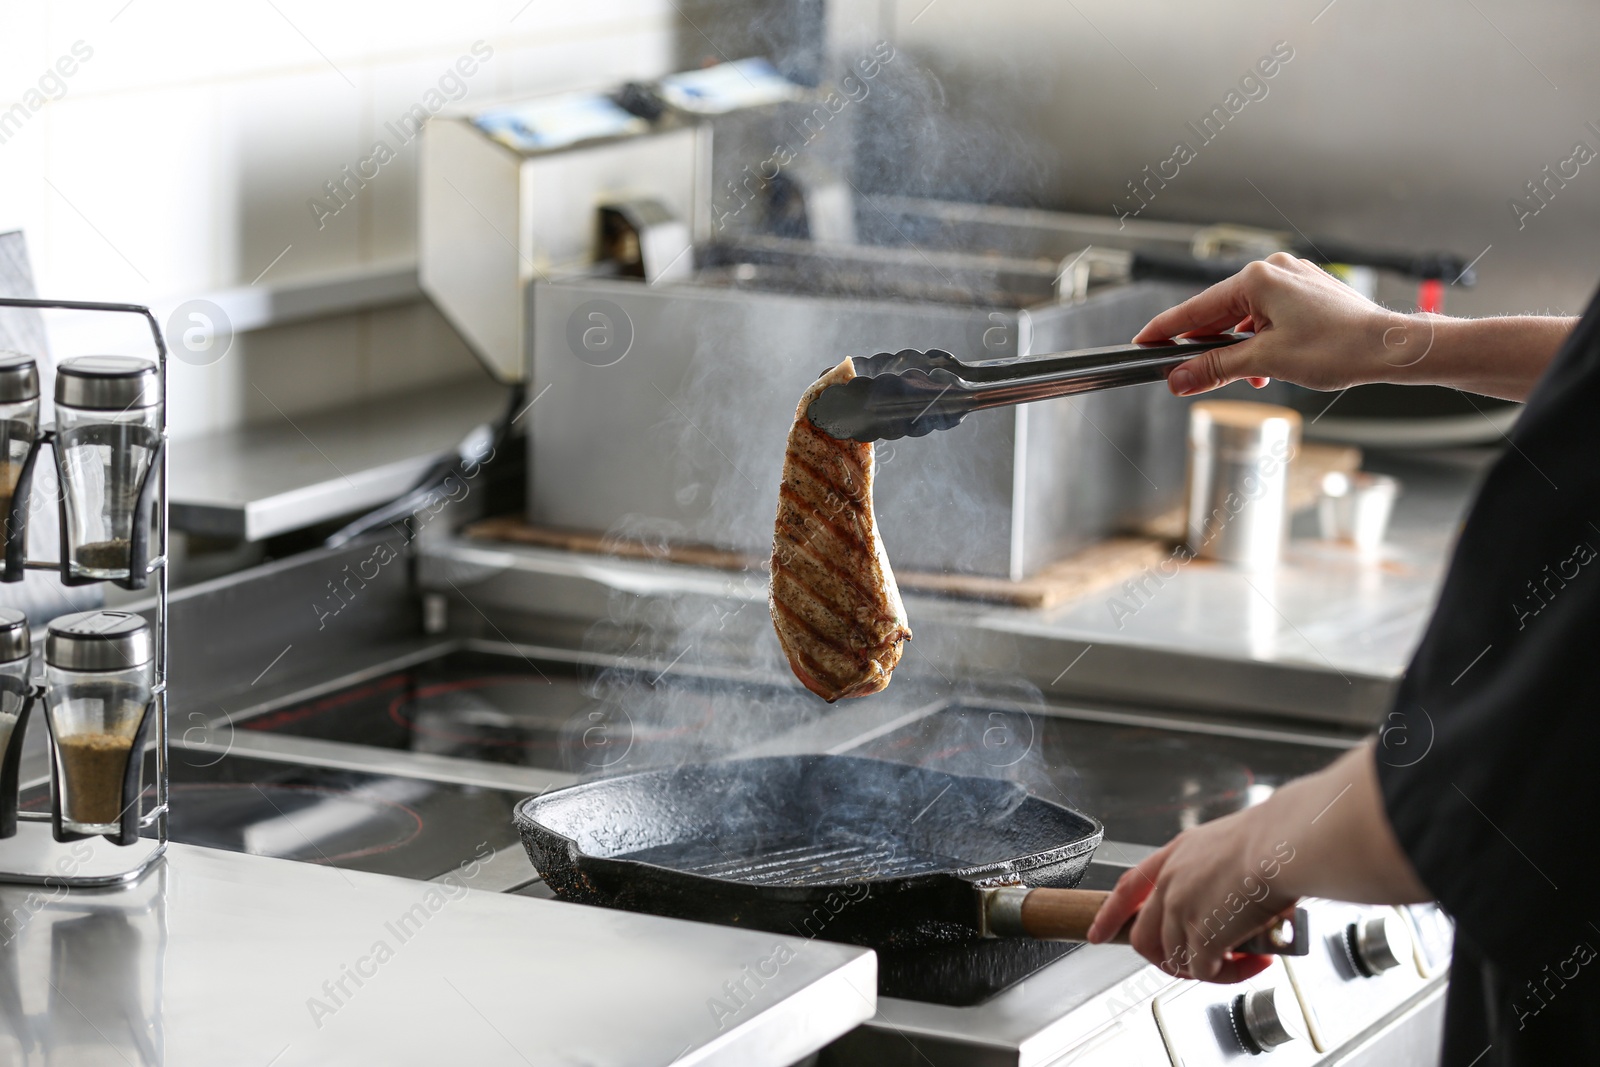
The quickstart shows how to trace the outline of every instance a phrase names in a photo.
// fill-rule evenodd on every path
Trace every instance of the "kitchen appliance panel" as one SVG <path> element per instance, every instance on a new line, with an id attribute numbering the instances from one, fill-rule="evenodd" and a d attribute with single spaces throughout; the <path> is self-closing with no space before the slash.
<path id="1" fill-rule="evenodd" d="M 1321 1057 L 1306 1036 L 1306 1023 L 1281 960 L 1274 960 L 1269 968 L 1245 982 L 1229 985 L 1182 981 L 1157 995 L 1154 1001 L 1155 1016 L 1175 1065 L 1182 1067 L 1211 1067 L 1215 1065 L 1249 1062 L 1258 1055 L 1268 1054 L 1274 1067 L 1295 1067 L 1314 1063 Z M 1260 1008 L 1251 1014 L 1282 1026 L 1277 1036 L 1283 1039 L 1280 1046 L 1253 1050 L 1248 1044 L 1256 1040 L 1245 1021 L 1245 1006 L 1253 999 Z"/>
<path id="2" fill-rule="evenodd" d="M 1290 979 L 1309 1024 L 1311 1036 L 1319 1051 L 1330 1052 L 1385 1016 L 1397 1004 L 1423 989 L 1428 981 L 1417 970 L 1412 939 L 1400 913 L 1394 908 L 1353 905 L 1330 901 L 1308 901 L 1304 903 L 1313 918 L 1314 941 L 1309 955 L 1286 962 Z M 1386 938 L 1382 944 L 1373 947 L 1369 938 Z M 1369 961 L 1377 951 L 1376 967 Z"/>
<path id="3" fill-rule="evenodd" d="M 1171 1067 L 1172 1063 L 1153 1013 L 1144 1009 L 1126 1011 L 1126 1016 L 1112 1023 L 1053 1063 L 1050 1067 Z"/>

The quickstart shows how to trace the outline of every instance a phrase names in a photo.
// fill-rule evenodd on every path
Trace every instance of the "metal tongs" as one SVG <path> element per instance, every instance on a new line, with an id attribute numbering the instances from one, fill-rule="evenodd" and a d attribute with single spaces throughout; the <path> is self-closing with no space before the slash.
<path id="1" fill-rule="evenodd" d="M 1201 352 L 1248 340 L 1250 333 L 1230 333 L 1149 343 L 1095 348 L 1032 357 L 964 363 L 945 351 L 904 351 L 852 358 L 857 378 L 822 390 L 807 409 L 812 424 L 832 437 L 866 442 L 923 436 L 933 431 L 953 428 L 972 412 L 1129 385 L 1163 381 L 1172 369 Z"/>

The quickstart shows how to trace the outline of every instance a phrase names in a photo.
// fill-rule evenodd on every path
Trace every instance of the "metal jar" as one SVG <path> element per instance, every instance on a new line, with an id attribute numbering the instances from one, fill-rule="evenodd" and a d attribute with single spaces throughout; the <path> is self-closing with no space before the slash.
<path id="1" fill-rule="evenodd" d="M 1186 532 L 1188 548 L 1197 557 L 1253 567 L 1273 566 L 1280 560 L 1287 536 L 1289 463 L 1299 447 L 1302 417 L 1294 410 L 1273 405 L 1236 401 L 1202 401 L 1191 406 L 1189 424 Z"/>

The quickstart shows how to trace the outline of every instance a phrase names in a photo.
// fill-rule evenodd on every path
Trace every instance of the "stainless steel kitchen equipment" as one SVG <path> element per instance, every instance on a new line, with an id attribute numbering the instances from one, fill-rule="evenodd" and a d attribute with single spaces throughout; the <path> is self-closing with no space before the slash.
<path id="1" fill-rule="evenodd" d="M 529 521 L 539 526 L 672 539 L 758 554 L 770 543 L 771 500 L 750 488 L 778 483 L 785 424 L 823 357 L 918 346 L 1008 358 L 1123 340 L 1190 289 L 1157 283 L 1103 286 L 1081 300 L 1062 300 L 1060 262 L 784 238 L 759 231 L 765 203 L 786 186 L 753 178 L 738 186 L 751 211 L 707 210 L 714 174 L 724 173 L 747 136 L 722 136 L 734 126 L 777 121 L 782 105 L 709 117 L 666 115 L 647 131 L 515 155 L 465 117 L 431 123 L 423 146 L 422 284 L 500 376 L 529 378 Z M 1184 403 L 1155 386 L 976 415 L 950 440 L 905 444 L 877 483 L 886 541 L 903 567 L 1020 578 L 1116 530 L 1136 525 L 1178 503 Z M 694 243 L 668 264 L 645 262 L 658 230 L 673 224 Z M 954 509 L 970 516 L 959 528 L 931 534 Z M 856 221 L 870 208 L 849 200 Z M 817 146 L 837 136 L 831 123 Z"/>
<path id="2" fill-rule="evenodd" d="M 1130 335 L 1185 291 L 1146 284 L 1108 292 L 1083 303 L 996 307 L 796 294 L 793 276 L 758 290 L 759 266 L 741 284 L 738 267 L 680 286 L 650 287 L 598 277 L 534 284 L 534 392 L 561 402 L 537 405 L 531 415 L 528 519 L 536 525 L 705 543 L 757 555 L 768 549 L 784 441 L 794 404 L 827 359 L 843 353 L 911 347 L 985 351 L 1000 357 L 1075 348 Z M 1183 402 L 1152 385 L 976 414 L 954 431 L 880 452 L 875 494 L 885 544 L 901 568 L 1020 578 L 1114 531 L 1135 526 L 1176 504 L 1181 491 Z M 636 339 L 633 355 L 598 367 L 570 344 L 568 325 L 599 306 Z M 939 277 L 912 254 L 877 278 Z M 827 278 L 832 268 L 824 255 L 811 267 Z"/>
<path id="3" fill-rule="evenodd" d="M 1441 281 L 1470 288 L 1477 281 L 1467 258 L 1450 252 L 1416 252 L 1365 247 L 1323 238 L 1313 240 L 1293 231 L 1278 231 L 1227 223 L 1185 223 L 924 199 L 889 194 L 872 196 L 873 212 L 861 212 L 858 225 L 863 240 L 874 244 L 913 245 L 931 250 L 967 249 L 1014 257 L 1040 257 L 1064 262 L 1087 252 L 1090 261 L 1103 252 L 1090 278 L 1124 281 L 1160 277 L 1198 281 L 1219 280 L 1249 261 L 1284 251 L 1327 267 L 1347 265 L 1383 270 L 1414 281 Z"/>
<path id="4" fill-rule="evenodd" d="M 1260 568 L 1273 567 L 1281 560 L 1288 533 L 1288 468 L 1300 442 L 1301 418 L 1293 409 L 1251 402 L 1207 400 L 1191 406 L 1188 459 L 1186 529 L 1188 550 L 1198 557 Z"/>
<path id="5" fill-rule="evenodd" d="M 136 879 L 166 850 L 168 801 L 167 665 L 168 557 L 166 422 L 167 352 L 161 329 L 149 309 L 138 305 L 2 297 L 0 307 L 56 309 L 138 315 L 149 326 L 158 360 L 103 356 L 68 361 L 57 380 L 58 424 L 38 432 L 21 465 L 5 516 L 9 534 L 0 582 L 23 582 L 27 571 L 55 570 L 66 588 L 108 581 L 128 590 L 143 590 L 155 575 L 154 627 L 133 612 L 93 612 L 63 617 L 53 625 L 46 648 L 46 684 L 27 687 L 0 769 L 0 831 L 0 881 L 100 887 Z M 27 559 L 28 517 L 33 514 L 32 475 L 42 446 L 53 448 L 62 489 L 57 504 L 61 530 L 56 560 Z M 20 810 L 16 788 L 29 711 L 42 697 L 50 706 L 42 717 L 49 734 L 50 793 L 44 809 Z M 74 843 L 97 836 L 118 847 L 116 856 L 86 865 Z M 141 784 L 147 742 L 153 754 L 153 794 L 146 805 Z"/>
<path id="6" fill-rule="evenodd" d="M 905 350 L 852 359 L 856 378 L 822 390 L 806 411 L 813 425 L 836 438 L 867 442 L 924 436 L 932 431 L 953 428 L 972 412 L 1163 380 L 1172 369 L 1204 351 L 1236 343 L 1248 335 L 1185 338 L 1169 342 L 1105 347 L 1029 357 L 1017 360 L 964 363 L 947 352 Z"/>

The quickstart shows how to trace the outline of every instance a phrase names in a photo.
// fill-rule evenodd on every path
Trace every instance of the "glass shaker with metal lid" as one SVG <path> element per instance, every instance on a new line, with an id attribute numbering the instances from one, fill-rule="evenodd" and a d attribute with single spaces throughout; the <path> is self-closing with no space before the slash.
<path id="1" fill-rule="evenodd" d="M 65 360 L 58 366 L 55 393 L 58 466 L 65 507 L 68 562 L 72 576 L 90 579 L 129 579 L 134 524 L 150 517 L 136 515 L 140 493 L 160 442 L 162 389 L 157 365 L 147 360 L 123 356 L 85 356 Z"/>
<path id="2" fill-rule="evenodd" d="M 10 608 L 0 608 L 0 760 L 7 752 L 29 689 L 31 642 L 27 618 L 23 612 Z"/>
<path id="3" fill-rule="evenodd" d="M 33 357 L 13 352 L 0 352 L 0 558 L 4 557 L 11 535 L 9 520 L 12 500 L 27 457 L 37 437 L 39 417 L 39 384 L 36 363 Z"/>
<path id="4" fill-rule="evenodd" d="M 142 760 L 142 753 L 133 752 L 135 737 L 154 692 L 154 639 L 151 627 L 139 614 L 106 610 L 61 616 L 49 624 L 45 648 L 46 686 L 45 702 L 54 743 L 63 829 L 78 833 L 113 834 L 118 833 L 124 801 L 123 783 L 130 758 Z"/>

